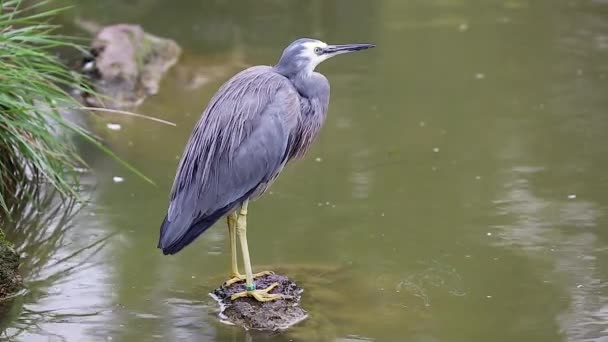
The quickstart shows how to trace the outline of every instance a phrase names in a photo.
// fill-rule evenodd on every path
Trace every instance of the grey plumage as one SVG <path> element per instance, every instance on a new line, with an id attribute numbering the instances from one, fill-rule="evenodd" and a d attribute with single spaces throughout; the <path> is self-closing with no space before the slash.
<path id="1" fill-rule="evenodd" d="M 263 194 L 277 177 L 287 162 L 304 155 L 318 134 L 327 114 L 330 90 L 329 83 L 324 76 L 313 71 L 318 61 L 311 61 L 315 56 L 303 50 L 311 47 L 310 43 L 321 42 L 310 39 L 299 39 L 285 49 L 277 66 L 255 66 L 240 72 L 224 84 L 212 98 L 193 131 L 180 161 L 171 193 L 169 208 L 162 225 L 158 247 L 162 249 L 164 254 L 174 254 L 194 240 L 220 218 L 235 210 L 244 200 L 256 198 Z M 318 55 L 321 61 L 329 57 Z"/>

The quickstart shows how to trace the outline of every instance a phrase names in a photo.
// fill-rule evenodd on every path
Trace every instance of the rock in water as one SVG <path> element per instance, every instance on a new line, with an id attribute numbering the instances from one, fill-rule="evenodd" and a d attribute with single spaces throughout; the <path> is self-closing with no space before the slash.
<path id="1" fill-rule="evenodd" d="M 96 91 L 105 97 L 99 99 L 88 94 L 83 94 L 83 99 L 88 105 L 115 108 L 135 106 L 140 104 L 145 98 L 158 92 L 159 84 L 163 76 L 177 61 L 181 53 L 181 49 L 175 41 L 154 36 L 145 32 L 139 25 L 119 24 L 102 28 L 96 35 L 91 45 L 90 55 L 83 60 L 82 72 L 92 79 Z"/>
<path id="2" fill-rule="evenodd" d="M 229 298 L 234 294 L 245 290 L 245 286 L 244 282 L 235 283 L 228 287 L 223 285 L 215 290 L 210 294 L 217 300 L 221 308 L 220 316 L 224 319 L 236 325 L 241 326 L 247 329 L 269 332 L 283 331 L 307 318 L 307 313 L 300 305 L 301 295 L 303 291 L 296 283 L 284 276 L 276 274 L 271 274 L 260 277 L 254 280 L 257 289 L 264 289 L 276 282 L 281 285 L 273 289 L 270 293 L 282 294 L 291 297 L 284 299 L 280 299 L 267 302 L 259 302 L 253 298 L 240 298 L 233 301 Z"/>
<path id="3" fill-rule="evenodd" d="M 20 259 L 19 255 L 4 241 L 0 231 L 0 299 L 4 298 L 11 295 L 21 287 L 22 280 L 18 272 L 18 268 Z"/>

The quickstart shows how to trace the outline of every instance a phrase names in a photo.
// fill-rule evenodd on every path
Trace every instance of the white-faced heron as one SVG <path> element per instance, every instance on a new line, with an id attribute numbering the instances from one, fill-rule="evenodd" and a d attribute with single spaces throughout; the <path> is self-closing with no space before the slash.
<path id="1" fill-rule="evenodd" d="M 246 218 L 249 200 L 257 198 L 266 191 L 289 161 L 302 157 L 315 139 L 325 120 L 329 104 L 330 86 L 327 78 L 313 70 L 319 63 L 336 55 L 375 47 L 370 44 L 329 45 L 319 40 L 304 38 L 292 42 L 284 51 L 276 66 L 254 66 L 239 73 L 226 82 L 213 97 L 193 130 L 178 167 L 171 193 L 168 211 L 162 224 L 158 246 L 166 254 L 175 254 L 194 240 L 223 216 L 227 216 L 231 250 L 232 266 L 231 278 L 226 285 L 246 280 L 245 292 L 234 295 L 232 299 L 249 296 L 261 301 L 277 299 L 281 295 L 269 293 L 278 283 L 260 291 L 255 288 L 253 278 L 270 272 L 252 273 L 246 234 Z M 239 237 L 245 270 L 245 277 L 238 272 L 236 244 L 237 235 Z"/>

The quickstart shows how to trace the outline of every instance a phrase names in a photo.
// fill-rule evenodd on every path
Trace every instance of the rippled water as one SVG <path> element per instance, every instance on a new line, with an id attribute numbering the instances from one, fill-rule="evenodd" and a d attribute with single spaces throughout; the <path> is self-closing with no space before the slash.
<path id="1" fill-rule="evenodd" d="M 177 128 L 144 121 L 112 117 L 98 124 L 99 132 L 114 150 L 158 183 L 152 187 L 87 145 L 82 148 L 95 172 L 83 176 L 93 204 L 78 211 L 74 220 L 40 219 L 24 226 L 46 228 L 54 243 L 39 243 L 24 230 L 11 233 L 26 254 L 25 274 L 29 292 L 18 299 L 5 324 L 4 334 L 20 341 L 175 341 L 239 341 L 258 340 L 239 329 L 219 323 L 215 304 L 207 293 L 226 278 L 229 267 L 227 230 L 221 222 L 176 257 L 163 257 L 155 246 L 176 164 L 192 128 L 213 92 L 231 75 L 250 65 L 275 63 L 284 46 L 298 36 L 311 36 L 335 43 L 375 42 L 377 49 L 330 60 L 319 67 L 333 85 L 328 121 L 308 158 L 287 168 L 269 194 L 250 206 L 249 241 L 255 270 L 269 268 L 287 274 L 306 288 L 303 304 L 311 318 L 286 334 L 268 338 L 274 341 L 601 341 L 608 338 L 608 239 L 606 213 L 608 202 L 608 168 L 606 136 L 608 129 L 608 3 L 604 1 L 398 1 L 179 1 L 86 1 L 75 2 L 75 8 L 62 19 L 73 33 L 76 18 L 104 23 L 138 22 L 151 32 L 176 39 L 185 51 L 179 64 L 170 71 L 157 96 L 148 99 L 138 111 L 173 121 Z M 121 130 L 107 130 L 105 123 L 120 123 Z"/>

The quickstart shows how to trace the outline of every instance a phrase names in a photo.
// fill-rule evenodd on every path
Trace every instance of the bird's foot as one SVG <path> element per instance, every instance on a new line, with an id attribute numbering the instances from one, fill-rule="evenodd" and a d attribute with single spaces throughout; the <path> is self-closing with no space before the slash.
<path id="1" fill-rule="evenodd" d="M 232 277 L 224 283 L 224 286 L 228 287 L 237 282 L 246 280 L 246 276 L 238 273 L 234 273 L 230 276 Z M 264 271 L 257 273 L 253 274 L 253 278 L 257 278 L 266 275 L 270 275 L 275 273 L 271 271 Z"/>
<path id="2" fill-rule="evenodd" d="M 285 299 L 291 297 L 280 294 L 270 294 L 269 292 L 278 286 L 279 286 L 279 283 L 274 283 L 267 288 L 262 290 L 256 290 L 255 285 L 251 286 L 254 288 L 238 293 L 231 296 L 231 300 L 235 300 L 239 298 L 251 297 L 255 298 L 258 302 L 265 302 L 280 299 Z"/>

